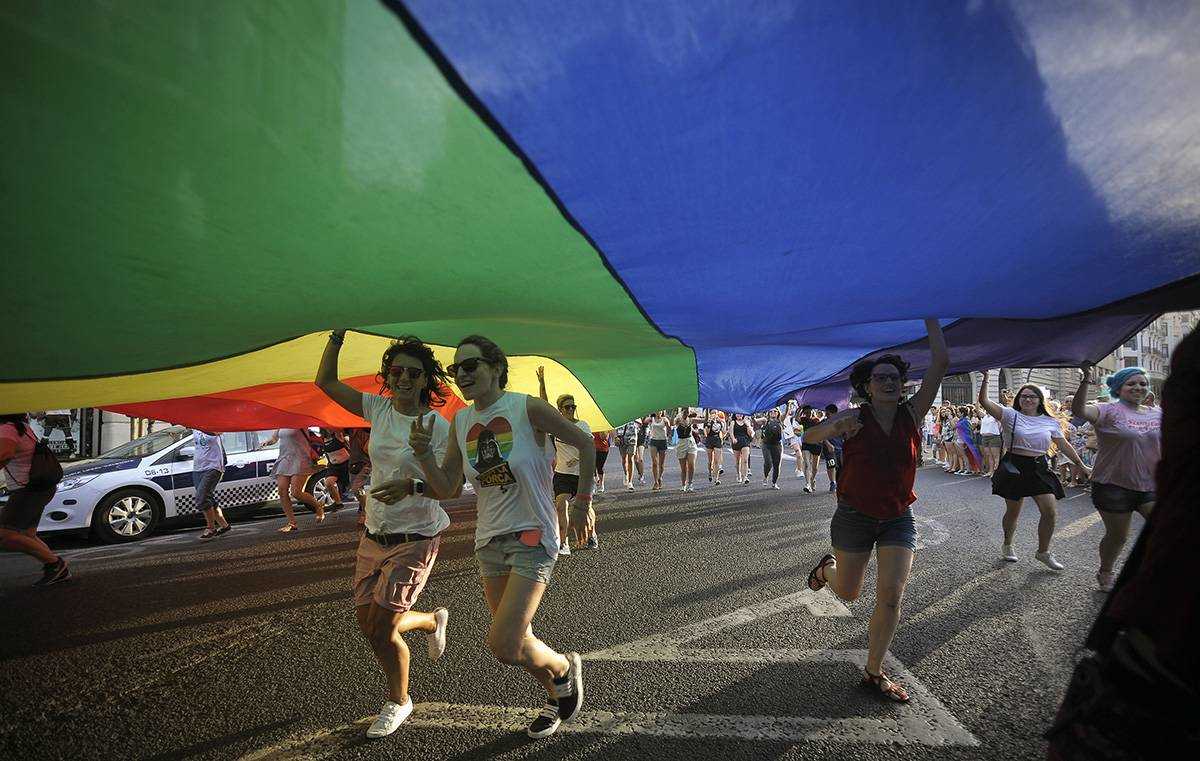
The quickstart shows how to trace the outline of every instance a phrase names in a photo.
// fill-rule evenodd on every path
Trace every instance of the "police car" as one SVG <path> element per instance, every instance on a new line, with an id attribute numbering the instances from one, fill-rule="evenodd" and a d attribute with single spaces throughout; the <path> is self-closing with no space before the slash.
<path id="1" fill-rule="evenodd" d="M 63 465 L 64 476 L 45 511 L 37 531 L 89 530 L 107 542 L 130 542 L 145 538 L 164 522 L 198 514 L 193 483 L 193 436 L 190 429 L 173 425 L 117 447 L 92 460 Z M 258 448 L 273 435 L 274 431 L 252 431 L 221 434 L 228 461 L 223 478 L 215 492 L 224 511 L 241 507 L 256 507 L 279 496 L 276 481 L 270 470 L 278 455 L 277 445 L 264 449 Z"/>

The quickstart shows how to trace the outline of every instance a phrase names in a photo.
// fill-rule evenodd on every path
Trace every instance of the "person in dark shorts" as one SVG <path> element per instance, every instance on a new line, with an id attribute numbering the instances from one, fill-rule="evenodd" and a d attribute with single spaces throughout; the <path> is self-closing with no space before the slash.
<path id="1" fill-rule="evenodd" d="M 803 490 L 812 494 L 815 490 L 818 463 L 824 452 L 823 443 L 810 441 L 804 433 L 818 425 L 820 421 L 813 411 L 811 405 L 801 405 L 797 421 L 797 425 L 801 430 L 797 432 L 801 439 L 801 448 L 804 459 L 804 469 L 806 483 Z"/>
<path id="2" fill-rule="evenodd" d="M 605 482 L 604 469 L 611 444 L 612 431 L 606 432 L 594 432 L 593 437 L 596 448 L 596 467 L 595 471 L 596 493 L 605 493 Z"/>
<path id="3" fill-rule="evenodd" d="M 828 477 L 830 481 L 829 492 L 836 492 L 837 482 L 842 464 L 844 440 L 842 436 L 833 436 L 825 441 L 823 454 L 826 460 L 826 468 Z M 825 407 L 826 419 L 830 418 L 838 413 L 837 405 L 830 404 Z M 918 456 L 918 468 L 921 463 L 920 450 Z"/>
<path id="4" fill-rule="evenodd" d="M 45 508 L 56 492 L 55 486 L 43 489 L 29 488 L 29 477 L 37 438 L 29 426 L 28 417 L 23 414 L 0 415 L 0 465 L 3 469 L 9 494 L 7 502 L 0 509 L 0 547 L 26 554 L 42 562 L 43 575 L 34 586 L 48 586 L 71 578 L 71 572 L 65 560 L 51 550 L 37 535 L 37 528 Z"/>
<path id="5" fill-rule="evenodd" d="M 1098 448 L 1092 471 L 1092 500 L 1105 525 L 1105 534 L 1099 544 L 1100 566 L 1096 578 L 1100 590 L 1111 591 L 1116 580 L 1115 564 L 1128 538 L 1133 512 L 1138 512 L 1147 520 L 1154 506 L 1156 482 L 1155 476 L 1161 456 L 1162 409 L 1144 404 L 1150 392 L 1148 377 L 1142 367 L 1123 368 L 1106 379 L 1110 396 L 1116 400 L 1109 404 L 1086 404 L 1086 389 L 1091 380 L 1091 366 L 1085 365 L 1079 387 L 1073 399 L 1072 414 L 1092 424 L 1096 433 Z"/>
<path id="6" fill-rule="evenodd" d="M 932 356 L 919 390 L 908 400 L 902 398 L 910 364 L 897 355 L 884 355 L 858 362 L 849 377 L 856 394 L 868 400 L 861 408 L 844 410 L 804 433 L 808 441 L 819 444 L 834 436 L 843 436 L 845 469 L 838 481 L 837 506 L 830 526 L 834 554 L 826 554 L 810 572 L 807 585 L 815 592 L 827 585 L 844 600 L 854 600 L 860 595 L 872 549 L 876 552 L 877 566 L 876 603 L 871 618 L 863 686 L 888 701 L 909 702 L 907 691 L 883 672 L 882 665 L 897 628 L 901 604 L 910 574 L 916 546 L 916 527 L 912 509 L 917 457 L 921 444 L 921 422 L 939 388 L 949 362 L 944 338 L 937 319 L 925 320 Z"/>
<path id="7" fill-rule="evenodd" d="M 720 486 L 721 462 L 723 455 L 723 441 L 726 434 L 724 421 L 717 410 L 709 410 L 707 419 L 703 425 L 704 443 L 707 451 L 709 478 L 710 483 Z"/>

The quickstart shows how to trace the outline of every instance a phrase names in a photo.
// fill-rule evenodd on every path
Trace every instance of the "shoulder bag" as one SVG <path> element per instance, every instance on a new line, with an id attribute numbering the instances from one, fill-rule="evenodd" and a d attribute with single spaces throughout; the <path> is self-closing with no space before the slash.
<path id="1" fill-rule="evenodd" d="M 1020 476 L 1020 471 L 1010 458 L 1012 448 L 1015 437 L 1016 415 L 1015 411 L 1008 449 L 1001 455 L 996 469 L 991 476 L 993 491 L 1007 491 L 1006 486 L 1014 479 Z"/>

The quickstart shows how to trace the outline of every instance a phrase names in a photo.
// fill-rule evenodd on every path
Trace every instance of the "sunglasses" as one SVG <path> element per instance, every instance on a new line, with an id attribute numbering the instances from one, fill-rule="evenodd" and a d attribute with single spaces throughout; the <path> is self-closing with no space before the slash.
<path id="1" fill-rule="evenodd" d="M 469 374 L 473 374 L 477 369 L 480 364 L 487 364 L 486 360 L 479 358 L 470 358 L 458 363 L 452 363 L 446 369 L 448 374 L 452 376 L 457 376 L 460 369 Z"/>
<path id="2" fill-rule="evenodd" d="M 415 380 L 422 377 L 425 372 L 423 368 L 394 366 L 389 368 L 388 375 L 394 379 L 398 379 L 406 375 L 411 380 Z"/>

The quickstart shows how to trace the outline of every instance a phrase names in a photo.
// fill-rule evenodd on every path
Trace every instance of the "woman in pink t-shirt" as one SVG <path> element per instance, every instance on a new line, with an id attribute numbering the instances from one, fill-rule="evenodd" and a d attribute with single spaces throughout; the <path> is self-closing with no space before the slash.
<path id="1" fill-rule="evenodd" d="M 1110 395 L 1117 401 L 1107 404 L 1087 404 L 1087 386 L 1091 383 L 1092 367 L 1084 364 L 1079 387 L 1073 398 L 1072 413 L 1092 424 L 1097 435 L 1098 447 L 1092 474 L 1092 501 L 1105 523 L 1105 534 L 1099 545 L 1100 565 L 1096 580 L 1103 591 L 1110 591 L 1115 580 L 1114 565 L 1127 540 L 1134 510 L 1148 518 L 1155 500 L 1155 471 L 1161 456 L 1161 409 L 1144 404 L 1151 390 L 1145 370 L 1139 367 L 1124 368 L 1105 379 Z"/>

